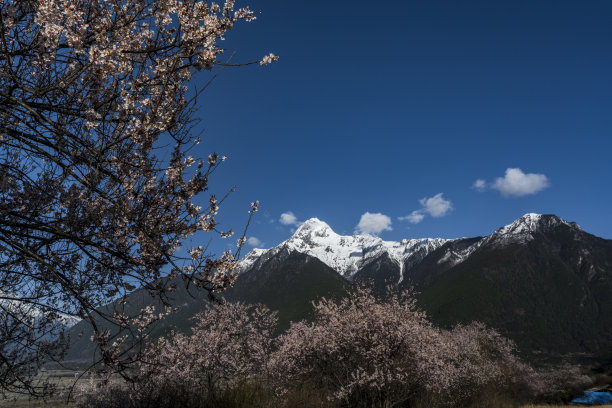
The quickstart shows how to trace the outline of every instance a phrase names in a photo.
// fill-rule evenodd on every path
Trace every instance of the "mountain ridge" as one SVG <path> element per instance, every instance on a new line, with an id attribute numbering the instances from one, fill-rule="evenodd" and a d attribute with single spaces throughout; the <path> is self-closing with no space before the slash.
<path id="1" fill-rule="evenodd" d="M 445 243 L 453 240 L 438 238 L 406 239 L 399 241 L 385 241 L 378 237 L 368 234 L 345 236 L 337 234 L 330 228 L 328 224 L 316 218 L 311 218 L 303 223 L 290 238 L 275 247 L 266 250 L 257 248 L 250 251 L 240 262 L 238 268 L 239 273 L 246 271 L 256 262 L 257 258 L 263 256 L 272 256 L 284 249 L 303 253 L 315 257 L 336 271 L 342 276 L 351 280 L 357 271 L 385 253 L 400 267 L 400 281 L 402 277 L 403 266 L 407 259 L 420 252 L 422 256 L 438 248 Z"/>
<path id="2" fill-rule="evenodd" d="M 268 259 L 284 250 L 300 252 L 318 259 L 347 279 L 353 280 L 358 271 L 385 254 L 399 266 L 399 278 L 397 284 L 402 283 L 405 271 L 421 261 L 430 253 L 449 243 L 479 239 L 468 247 L 448 251 L 439 262 L 457 265 L 463 261 L 482 246 L 493 245 L 502 246 L 514 243 L 524 243 L 533 239 L 533 234 L 559 226 L 563 226 L 584 232 L 576 222 L 568 222 L 553 214 L 545 214 L 527 213 L 507 225 L 500 227 L 488 236 L 469 238 L 465 237 L 449 239 L 443 238 L 433 238 L 403 239 L 399 241 L 385 241 L 378 237 L 368 234 L 340 235 L 335 233 L 327 223 L 316 218 L 312 218 L 304 222 L 291 237 L 278 245 L 269 249 L 254 248 L 238 263 L 238 274 L 249 270 L 262 257 Z"/>

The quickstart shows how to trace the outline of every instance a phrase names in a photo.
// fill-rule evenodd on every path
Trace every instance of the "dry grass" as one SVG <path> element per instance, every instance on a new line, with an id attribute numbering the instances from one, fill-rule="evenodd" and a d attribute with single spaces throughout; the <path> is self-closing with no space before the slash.
<path id="1" fill-rule="evenodd" d="M 61 399 L 55 398 L 56 399 L 38 400 L 30 400 L 26 399 L 8 400 L 0 401 L 0 407 L 3 408 L 41 408 L 45 407 L 50 408 L 74 408 L 77 406 L 72 403 L 66 403 L 65 399 Z M 549 405 L 543 404 L 533 405 L 525 405 L 521 408 L 567 408 L 571 405 Z M 601 405 L 596 408 L 612 408 L 612 405 Z M 307 405 L 299 405 L 303 407 Z"/>
<path id="2" fill-rule="evenodd" d="M 242 384 L 242 385 L 225 393 L 222 399 L 227 399 L 227 403 L 219 406 L 244 407 L 279 407 L 278 400 L 273 404 L 265 390 L 252 384 Z M 306 385 L 287 392 L 283 407 L 318 408 L 330 407 L 334 405 L 326 401 L 323 394 L 314 387 Z M 16 395 L 5 399 L 0 399 L 0 408 L 12 407 L 17 408 L 76 408 L 75 404 L 67 401 L 65 397 L 58 397 L 43 399 L 36 399 L 21 395 Z M 50 370 L 42 375 L 54 382 L 59 390 L 66 389 L 73 385 L 75 380 L 75 372 L 64 370 Z M 473 404 L 472 408 L 497 408 L 516 407 L 515 403 L 509 400 L 504 396 L 493 393 L 484 398 L 480 403 Z M 526 404 L 520 408 L 568 408 L 576 405 L 542 404 Z M 424 403 L 418 406 L 430 408 L 431 404 Z M 602 405 L 597 408 L 612 408 L 612 405 Z M 79 381 L 88 381 L 85 377 Z M 241 396 L 249 398 L 237 398 Z"/>
<path id="3" fill-rule="evenodd" d="M 7 400 L 0 400 L 0 407 L 5 408 L 11 407 L 12 408 L 44 408 L 42 407 L 51 408 L 74 408 L 77 406 L 72 403 L 67 403 L 64 398 L 38 399 L 19 398 L 21 399 Z"/>
<path id="4" fill-rule="evenodd" d="M 9 395 L 4 398 L 0 397 L 0 408 L 6 408 L 10 407 L 19 408 L 41 408 L 45 407 L 54 408 L 73 408 L 77 406 L 73 403 L 68 403 L 65 397 L 36 398 L 25 395 L 16 394 L 14 395 Z M 49 370 L 40 374 L 35 378 L 34 383 L 38 382 L 42 384 L 44 381 L 48 381 L 56 386 L 59 391 L 65 390 L 75 384 L 75 372 L 68 370 Z"/>

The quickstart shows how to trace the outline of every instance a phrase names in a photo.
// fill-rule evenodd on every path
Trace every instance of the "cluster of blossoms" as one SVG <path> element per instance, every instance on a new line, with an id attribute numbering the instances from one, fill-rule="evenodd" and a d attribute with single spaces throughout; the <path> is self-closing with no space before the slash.
<path id="1" fill-rule="evenodd" d="M 274 62 L 278 60 L 279 57 L 276 55 L 272 53 L 270 53 L 270 54 L 266 56 L 260 61 L 260 65 L 266 65 Z"/>
<path id="2" fill-rule="evenodd" d="M 191 76 L 200 69 L 212 70 L 223 51 L 217 43 L 238 23 L 256 18 L 248 8 L 235 9 L 233 0 L 219 4 L 196 0 L 0 0 L 0 247 L 0 286 L 17 301 L 31 301 L 47 313 L 61 313 L 89 320 L 98 333 L 99 306 L 120 298 L 138 286 L 144 286 L 164 298 L 165 286 L 159 282 L 166 264 L 187 282 L 197 281 L 206 291 L 224 290 L 236 278 L 230 274 L 237 254 L 213 260 L 199 248 L 189 251 L 187 257 L 177 255 L 186 238 L 199 231 L 215 232 L 229 238 L 232 233 L 216 230 L 220 202 L 214 196 L 204 197 L 212 173 L 226 158 L 213 154 L 201 161 L 184 152 L 199 140 L 191 139 L 192 113 L 196 101 L 188 96 Z M 0 390 L 20 381 L 11 361 L 0 362 Z M 0 333 L 0 346 L 29 338 L 14 338 L 15 329 Z M 33 352 L 29 363 L 30 370 L 50 354 Z M 42 346 L 34 334 L 24 347 L 34 350 Z M 95 337 L 102 345 L 113 341 L 99 332 Z M 269 55 L 251 64 L 271 62 L 277 58 Z M 124 315 L 110 312 L 104 320 Z M 121 328 L 126 319 L 114 321 Z M 169 155 L 166 146 L 175 146 Z"/>
<path id="3" fill-rule="evenodd" d="M 306 386 L 312 387 L 334 406 L 411 406 L 418 402 L 434 407 L 455 407 L 468 406 L 487 391 L 530 397 L 553 388 L 554 383 L 515 356 L 513 343 L 481 324 L 459 325 L 450 331 L 434 327 L 415 306 L 414 298 L 410 292 L 390 296 L 382 300 L 365 290 L 359 290 L 339 301 L 323 300 L 315 304 L 314 321 L 293 323 L 286 333 L 275 337 L 277 319 L 274 313 L 264 307 L 230 303 L 213 307 L 198 317 L 190 335 L 175 333 L 149 346 L 148 359 L 143 363 L 138 381 L 119 392 L 125 400 L 140 401 L 135 406 L 166 406 L 163 402 L 170 395 L 205 399 L 211 401 L 225 389 L 250 380 L 267 387 L 277 406 L 284 406 L 286 396 Z M 84 387 L 79 394 L 81 405 L 107 407 L 91 403 L 104 393 L 98 387 Z"/>

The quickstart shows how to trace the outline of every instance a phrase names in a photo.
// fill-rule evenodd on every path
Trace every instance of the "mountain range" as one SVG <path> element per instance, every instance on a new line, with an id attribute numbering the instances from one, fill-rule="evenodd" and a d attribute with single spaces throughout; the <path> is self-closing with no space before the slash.
<path id="1" fill-rule="evenodd" d="M 0 312 L 5 323 L 9 323 L 13 319 L 21 321 L 30 328 L 45 326 L 43 321 L 47 321 L 50 314 L 32 303 L 22 300 L 16 295 L 10 292 L 0 291 Z M 56 315 L 48 325 L 56 328 L 56 332 L 68 329 L 81 321 L 80 318 L 60 313 L 56 313 Z"/>
<path id="2" fill-rule="evenodd" d="M 612 358 L 612 241 L 597 237 L 584 231 L 575 223 L 566 221 L 554 215 L 527 214 L 486 236 L 469 238 L 447 239 L 438 238 L 408 239 L 394 242 L 368 235 L 343 236 L 335 233 L 324 221 L 313 218 L 303 223 L 289 239 L 270 249 L 254 249 L 241 260 L 238 266 L 239 277 L 234 287 L 223 294 L 226 299 L 263 303 L 278 311 L 282 330 L 294 321 L 310 317 L 312 301 L 322 296 L 341 297 L 356 285 L 367 285 L 383 296 L 390 284 L 394 291 L 415 287 L 419 304 L 436 324 L 446 327 L 475 320 L 481 321 L 514 340 L 524 356 L 556 359 L 560 356 L 590 357 L 600 361 Z M 203 295 L 189 296 L 180 290 L 176 295 L 176 303 L 181 306 L 177 315 L 160 325 L 160 333 L 171 328 L 186 329 L 189 325 L 189 319 L 204 308 Z"/>
<path id="3" fill-rule="evenodd" d="M 332 271 L 349 283 L 369 285 L 381 294 L 390 283 L 400 290 L 413 286 L 419 294 L 419 303 L 435 323 L 444 326 L 477 320 L 497 329 L 517 342 L 521 351 L 543 355 L 580 354 L 606 358 L 612 356 L 612 242 L 587 233 L 576 223 L 566 221 L 556 216 L 529 213 L 483 237 L 448 239 L 435 238 L 407 239 L 397 242 L 385 241 L 378 237 L 363 235 L 344 236 L 336 234 L 326 223 L 315 218 L 308 220 L 286 241 L 269 250 L 255 249 L 245 256 L 239 267 L 240 276 L 231 297 L 242 298 L 251 288 L 254 292 L 250 297 L 255 298 L 253 282 L 266 282 L 287 297 L 288 293 L 265 277 L 275 270 L 278 275 L 290 271 L 295 277 L 307 265 L 312 276 L 314 268 L 318 275 L 329 276 Z M 345 291 L 343 284 L 333 290 L 327 289 L 328 293 Z M 310 276 L 310 281 L 322 278 Z"/>

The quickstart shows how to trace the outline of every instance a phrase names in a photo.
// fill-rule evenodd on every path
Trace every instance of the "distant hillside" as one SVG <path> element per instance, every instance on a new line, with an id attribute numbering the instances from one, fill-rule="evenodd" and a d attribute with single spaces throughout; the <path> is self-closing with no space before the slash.
<path id="1" fill-rule="evenodd" d="M 274 258 L 268 260 L 258 268 L 242 275 L 237 281 L 234 287 L 223 294 L 224 298 L 230 301 L 242 301 L 248 303 L 263 303 L 271 309 L 277 311 L 281 330 L 288 328 L 290 322 L 310 318 L 312 310 L 312 301 L 324 297 L 339 297 L 345 295 L 352 285 L 333 270 L 316 258 L 304 254 L 293 252 L 281 252 Z"/>

